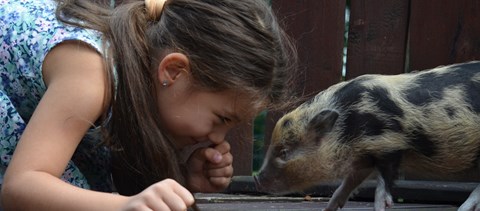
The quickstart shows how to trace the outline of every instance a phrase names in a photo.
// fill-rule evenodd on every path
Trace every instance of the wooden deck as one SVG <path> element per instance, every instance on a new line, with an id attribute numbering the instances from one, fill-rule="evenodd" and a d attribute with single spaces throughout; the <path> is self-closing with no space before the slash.
<path id="1" fill-rule="evenodd" d="M 333 183 L 321 185 L 301 193 L 293 194 L 286 196 L 273 196 L 256 192 L 252 176 L 236 176 L 227 190 L 223 193 L 212 194 L 198 193 L 195 194 L 198 208 L 202 211 L 212 210 L 248 210 L 252 211 L 261 210 L 321 210 L 326 207 L 329 197 L 338 185 L 338 183 Z M 398 211 L 402 210 L 409 211 L 434 211 L 432 210 L 444 211 L 457 210 L 459 205 L 468 197 L 470 193 L 479 183 L 475 183 L 438 181 L 423 181 L 401 180 L 396 183 L 393 191 L 393 195 L 395 203 L 393 207 L 386 210 L 391 210 Z M 365 181 L 359 188 L 357 192 L 342 210 L 373 210 L 373 199 L 375 187 L 375 181 Z"/>
<path id="2" fill-rule="evenodd" d="M 196 194 L 197 201 L 197 205 L 200 211 L 239 211 L 243 210 L 258 211 L 256 210 L 268 211 L 275 210 L 279 211 L 286 210 L 301 210 L 305 211 L 310 210 L 321 210 L 326 207 L 329 198 L 321 197 L 314 197 L 306 199 L 305 197 L 283 197 L 261 196 L 226 194 Z M 453 211 L 457 210 L 457 207 L 453 205 L 443 204 L 429 204 L 407 203 L 396 203 L 393 207 L 386 210 L 403 211 Z M 373 210 L 373 202 L 349 201 L 342 210 Z"/>

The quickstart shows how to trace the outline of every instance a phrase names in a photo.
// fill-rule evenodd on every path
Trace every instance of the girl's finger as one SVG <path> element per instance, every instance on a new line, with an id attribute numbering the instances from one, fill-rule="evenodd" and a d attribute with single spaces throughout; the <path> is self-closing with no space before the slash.
<path id="1" fill-rule="evenodd" d="M 233 158 L 232 154 L 228 153 L 222 155 L 222 160 L 218 163 L 207 163 L 206 165 L 206 169 L 216 169 L 223 168 L 229 166 L 231 166 L 233 162 Z"/>
<path id="2" fill-rule="evenodd" d="M 230 144 L 226 141 L 223 142 L 217 145 L 214 145 L 213 147 L 222 154 L 229 153 L 231 149 L 231 148 Z"/>
<path id="3" fill-rule="evenodd" d="M 222 189 L 226 187 L 230 184 L 231 181 L 231 177 L 212 177 L 208 179 L 211 184 L 212 185 L 219 188 L 223 188 Z"/>
<path id="4" fill-rule="evenodd" d="M 211 163 L 214 164 L 221 164 L 223 161 L 224 157 L 221 152 L 214 148 L 204 148 L 202 152 L 202 153 L 206 159 L 207 160 Z"/>

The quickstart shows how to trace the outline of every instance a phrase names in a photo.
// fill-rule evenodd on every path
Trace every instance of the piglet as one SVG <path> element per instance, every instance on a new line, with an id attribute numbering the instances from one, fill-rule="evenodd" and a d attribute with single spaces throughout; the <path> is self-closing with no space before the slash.
<path id="1" fill-rule="evenodd" d="M 374 209 L 380 211 L 393 205 L 391 193 L 392 186 L 401 169 L 419 172 L 428 176 L 451 175 L 473 167 L 479 164 L 480 140 L 480 61 L 438 67 L 433 69 L 397 75 L 364 75 L 351 80 L 339 83 L 330 87 L 285 115 L 277 122 L 272 134 L 272 138 L 262 167 L 255 179 L 258 190 L 271 193 L 282 194 L 301 191 L 320 183 L 341 179 L 342 183 L 333 194 L 325 210 L 334 211 L 344 206 L 352 192 L 367 178 L 374 173 L 377 177 L 377 185 L 375 195 Z M 458 210 L 463 211 L 480 209 L 480 185 L 472 193 Z"/>

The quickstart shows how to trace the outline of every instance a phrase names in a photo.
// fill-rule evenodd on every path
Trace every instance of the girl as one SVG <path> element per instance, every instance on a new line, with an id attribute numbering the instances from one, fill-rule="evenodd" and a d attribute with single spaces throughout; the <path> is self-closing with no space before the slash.
<path id="1" fill-rule="evenodd" d="M 295 57 L 294 51 L 269 8 L 262 0 L 170 0 L 130 1 L 111 10 L 86 0 L 1 0 L 0 13 L 0 114 L 2 131 L 0 135 L 2 205 L 4 209 L 19 210 L 184 210 L 195 202 L 190 192 L 211 192 L 223 190 L 229 183 L 233 174 L 230 146 L 224 139 L 226 132 L 242 121 L 249 121 L 263 108 L 284 101 L 289 69 Z M 196 150 L 186 160 L 179 156 L 184 149 L 198 143 L 211 143 Z M 112 193 L 112 177 L 120 195 Z"/>

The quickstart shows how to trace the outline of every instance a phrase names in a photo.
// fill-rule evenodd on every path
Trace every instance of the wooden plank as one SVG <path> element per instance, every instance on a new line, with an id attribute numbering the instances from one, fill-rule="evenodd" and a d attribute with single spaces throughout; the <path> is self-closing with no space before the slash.
<path id="1" fill-rule="evenodd" d="M 231 130 L 227 135 L 226 140 L 230 143 L 231 147 L 231 152 L 233 156 L 234 175 L 238 176 L 239 175 L 252 175 L 253 157 L 253 134 L 252 123 L 245 123 L 236 128 Z"/>
<path id="2" fill-rule="evenodd" d="M 268 211 L 297 210 L 295 211 L 321 210 L 327 206 L 328 198 L 322 198 L 313 197 L 306 199 L 303 197 L 288 197 L 266 196 L 262 196 L 219 194 L 211 194 L 199 193 L 195 195 L 198 208 L 203 211 L 210 210 L 214 211 L 257 210 Z M 446 204 L 429 204 L 407 203 L 397 203 L 392 207 L 387 210 L 402 211 L 436 211 L 440 210 L 445 211 L 453 211 L 457 210 L 457 207 Z M 353 210 L 357 211 L 362 210 L 372 211 L 374 204 L 369 201 L 364 202 L 356 201 L 348 201 L 341 210 Z"/>
<path id="3" fill-rule="evenodd" d="M 480 1 L 474 0 L 458 0 L 454 1 L 448 0 L 424 0 L 420 1 L 411 1 L 410 31 L 410 70 L 420 70 L 435 67 L 439 65 L 444 65 L 472 60 L 480 60 Z"/>
<path id="4" fill-rule="evenodd" d="M 447 203 L 454 204 L 460 204 L 464 202 L 472 191 L 477 187 L 478 183 L 472 182 L 433 181 L 409 180 L 396 180 L 392 192 L 392 196 L 395 202 L 401 201 L 405 202 L 414 203 L 443 204 Z M 223 193 L 232 194 L 266 195 L 264 193 L 258 192 L 255 187 L 254 179 L 250 176 L 240 176 L 232 178 L 233 180 L 229 187 Z M 308 195 L 312 197 L 331 197 L 335 189 L 339 187 L 340 182 L 331 182 L 329 183 L 323 183 L 299 193 L 295 193 L 283 196 L 298 197 L 304 197 Z M 365 180 L 359 187 L 351 197 L 350 201 L 373 201 L 377 182 L 374 180 Z"/>
<path id="5" fill-rule="evenodd" d="M 337 83 L 341 80 L 342 58 L 342 53 L 344 41 L 345 1 L 317 0 L 298 0 L 294 1 L 288 0 L 272 0 L 272 7 L 277 14 L 280 22 L 284 24 L 287 32 L 292 38 L 297 46 L 299 59 L 298 64 L 298 70 L 296 73 L 296 83 L 297 87 L 292 87 L 302 96 L 306 99 L 333 84 Z M 282 114 L 281 112 L 268 112 L 266 120 L 265 141 L 267 147 L 271 136 L 270 135 L 275 123 Z"/>
<path id="6" fill-rule="evenodd" d="M 317 0 L 299 0 L 295 1 L 287 0 L 272 0 L 272 7 L 277 13 L 280 21 L 284 23 L 287 32 L 293 39 L 298 49 L 299 62 L 297 82 L 300 86 L 298 88 L 301 94 L 308 96 L 326 88 L 331 85 L 340 81 L 342 64 L 342 52 L 344 41 L 345 1 Z"/>
<path id="7" fill-rule="evenodd" d="M 364 1 L 351 1 L 349 32 L 348 36 L 346 74 L 346 79 L 351 79 L 361 75 L 369 73 L 388 74 L 398 74 L 404 72 L 404 67 L 407 37 L 409 1 L 383 0 L 368 0 Z"/>

